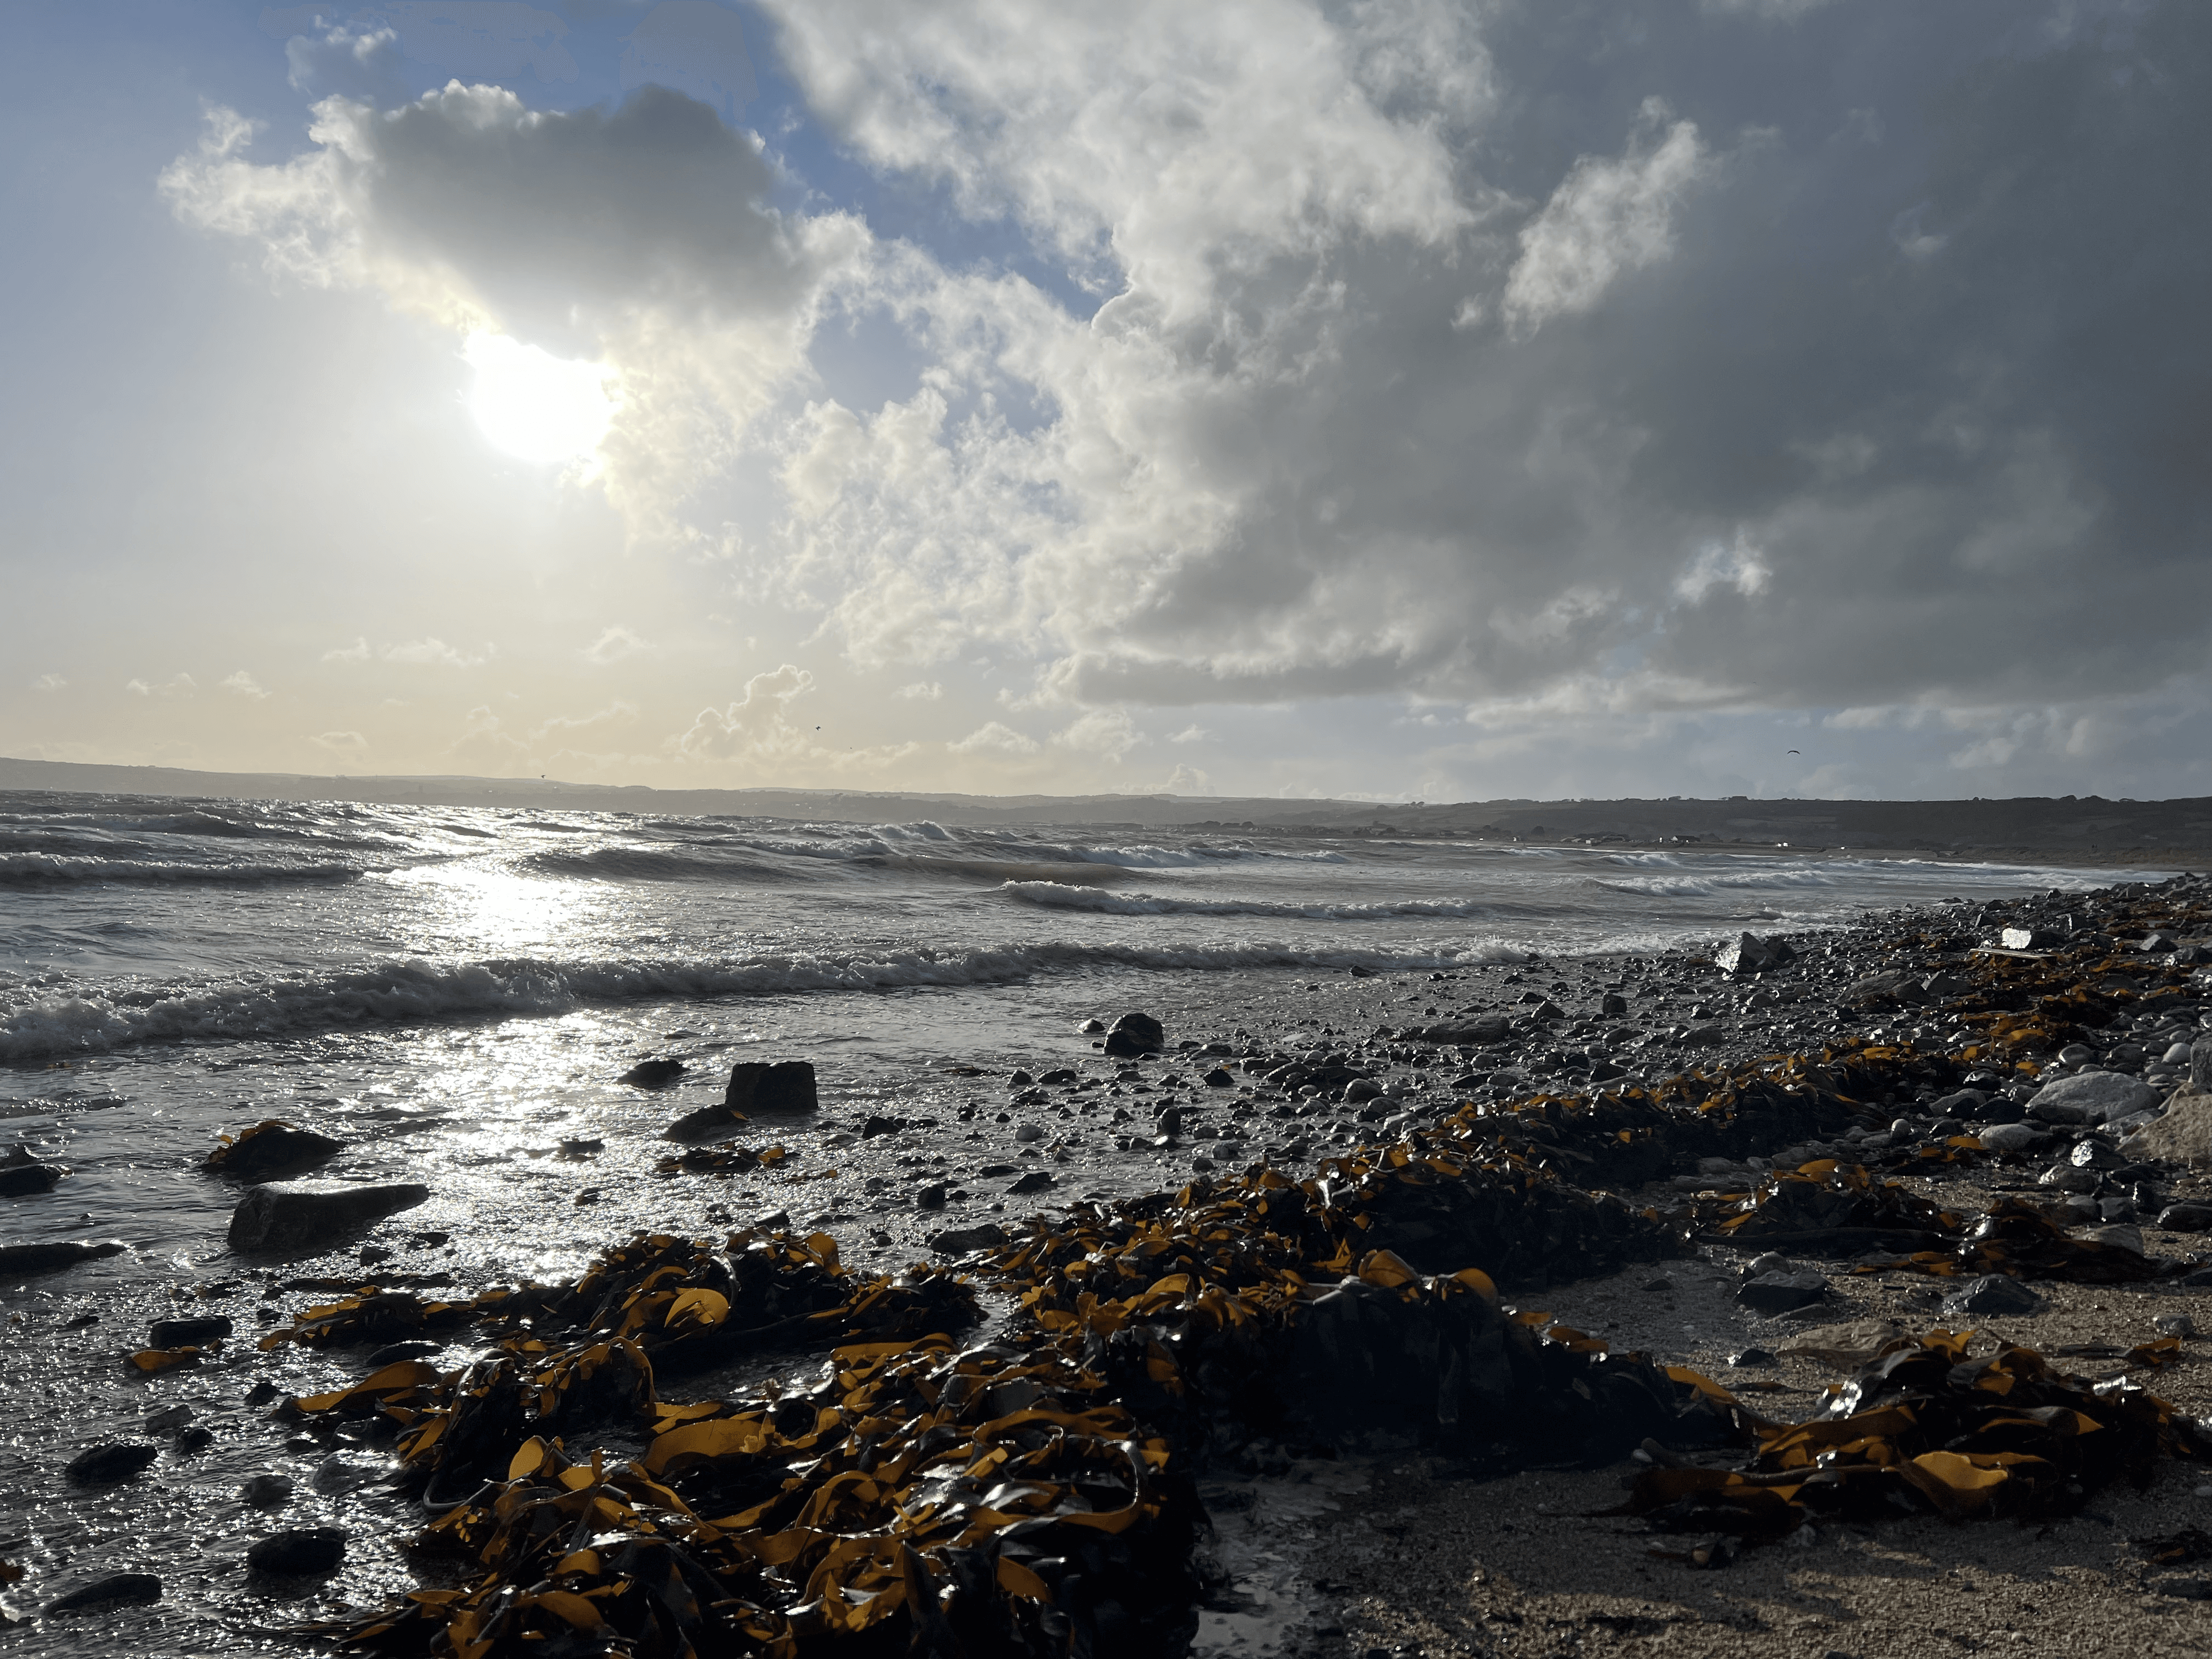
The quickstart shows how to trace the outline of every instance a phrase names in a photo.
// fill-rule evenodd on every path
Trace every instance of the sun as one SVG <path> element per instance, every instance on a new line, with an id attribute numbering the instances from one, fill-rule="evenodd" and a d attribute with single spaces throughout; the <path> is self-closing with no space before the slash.
<path id="1" fill-rule="evenodd" d="M 591 454 L 605 435 L 618 406 L 609 388 L 613 372 L 595 362 L 561 359 L 504 335 L 479 331 L 468 337 L 462 354 L 475 374 L 467 404 L 478 426 L 489 443 L 515 458 L 535 464 L 555 464 Z"/>

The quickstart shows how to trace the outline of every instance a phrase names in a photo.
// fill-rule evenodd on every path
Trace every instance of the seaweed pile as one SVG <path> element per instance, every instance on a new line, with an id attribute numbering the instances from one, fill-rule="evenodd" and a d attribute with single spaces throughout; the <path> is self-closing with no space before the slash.
<path id="1" fill-rule="evenodd" d="M 2057 1372 L 2039 1352 L 2008 1344 L 1990 1357 L 1967 1358 L 1967 1334 L 1937 1330 L 1917 1340 L 1891 1342 L 1837 1392 L 1824 1414 L 1803 1424 L 1759 1424 L 1756 1455 L 1745 1470 L 1658 1468 L 1640 1474 L 1622 1513 L 1639 1516 L 1663 1531 L 1709 1533 L 1753 1542 L 1778 1539 L 1815 1520 L 1870 1521 L 1929 1510 L 1952 1519 L 1992 1514 L 2043 1520 L 2078 1511 L 2094 1491 L 2120 1478 L 2142 1486 L 2160 1459 L 2203 1460 L 2212 1450 L 2202 1428 L 2128 1381 L 2093 1383 Z M 1685 1558 L 1715 1565 L 1726 1555 L 1710 1547 Z"/>

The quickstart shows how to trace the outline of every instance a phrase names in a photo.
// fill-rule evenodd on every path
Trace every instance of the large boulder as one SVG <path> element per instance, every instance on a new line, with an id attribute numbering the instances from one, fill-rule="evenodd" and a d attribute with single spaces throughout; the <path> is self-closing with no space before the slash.
<path id="1" fill-rule="evenodd" d="M 209 1172 L 258 1181 L 306 1169 L 342 1150 L 343 1142 L 315 1132 L 301 1129 L 283 1120 L 264 1121 L 235 1136 L 223 1135 L 202 1165 Z"/>
<path id="2" fill-rule="evenodd" d="M 2212 1093 L 2185 1086 L 2168 1097 L 2165 1112 L 2121 1141 L 2119 1151 L 2137 1160 L 2164 1160 L 2212 1168 Z"/>
<path id="3" fill-rule="evenodd" d="M 1492 1046 L 1511 1042 L 1514 1035 L 1510 1016 L 1501 1012 L 1489 1012 L 1462 1020 L 1442 1023 L 1417 1029 L 1408 1034 L 1414 1039 L 1435 1043 L 1460 1046 Z"/>
<path id="4" fill-rule="evenodd" d="M 811 1063 L 805 1060 L 789 1060 L 780 1062 L 740 1062 L 733 1066 L 723 1103 L 729 1110 L 741 1113 L 812 1112 L 818 1109 L 816 1074 Z"/>
<path id="5" fill-rule="evenodd" d="M 2058 1123 L 2100 1123 L 2117 1121 L 2150 1109 L 2160 1099 L 2159 1091 L 2139 1079 L 2116 1073 L 2087 1071 L 2044 1085 L 2028 1104 L 2028 1115 L 2041 1121 Z"/>
<path id="6" fill-rule="evenodd" d="M 331 1247 L 347 1235 L 386 1216 L 427 1201 L 429 1188 L 421 1183 L 349 1184 L 290 1182 L 263 1184 L 252 1188 L 234 1210 L 228 1233 L 233 1250 L 308 1254 Z"/>
<path id="7" fill-rule="evenodd" d="M 1738 976 L 1748 976 L 1783 965 L 1796 957 L 1796 951 L 1787 941 L 1778 938 L 1763 940 L 1745 931 L 1735 940 L 1722 945 L 1714 960 L 1723 972 Z"/>
<path id="8" fill-rule="evenodd" d="M 1130 1058 L 1160 1053 L 1164 1047 L 1164 1028 L 1158 1019 L 1148 1014 L 1133 1012 L 1121 1016 L 1109 1030 L 1103 1047 L 1108 1056 Z"/>

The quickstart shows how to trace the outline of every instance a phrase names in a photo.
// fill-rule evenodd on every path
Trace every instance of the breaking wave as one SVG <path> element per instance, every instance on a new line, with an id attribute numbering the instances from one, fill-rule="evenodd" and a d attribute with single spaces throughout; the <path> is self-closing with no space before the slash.
<path id="1" fill-rule="evenodd" d="M 364 872 L 362 866 L 343 863 L 198 863 L 173 860 L 65 855 L 40 853 L 0 854 L 0 890 L 83 886 L 88 884 L 261 886 L 334 883 L 351 880 Z"/>
<path id="2" fill-rule="evenodd" d="M 396 958 L 352 969 L 235 978 L 211 983 L 136 987 L 0 1004 L 0 1062 L 26 1063 L 168 1041 L 234 1041 L 318 1035 L 367 1026 L 465 1017 L 552 1015 L 589 1005 L 804 992 L 869 992 L 909 988 L 1006 984 L 1042 975 L 1108 968 L 1176 971 L 1263 968 L 1440 969 L 1520 957 L 1522 953 L 1496 941 L 1401 950 L 1312 949 L 1261 942 L 1156 946 L 1047 941 L 1008 947 L 708 958 L 557 961 L 523 958 L 458 963 Z"/>
<path id="3" fill-rule="evenodd" d="M 1474 917 L 1498 918 L 1504 908 L 1496 902 L 1471 900 L 1406 900 L 1382 902 L 1295 902 L 1234 899 L 1221 900 L 1112 893 L 1098 888 L 1041 880 L 1006 881 L 999 890 L 1017 901 L 1048 908 L 1123 915 L 1245 916 L 1325 921 L 1375 921 L 1403 918 L 1467 919 Z"/>

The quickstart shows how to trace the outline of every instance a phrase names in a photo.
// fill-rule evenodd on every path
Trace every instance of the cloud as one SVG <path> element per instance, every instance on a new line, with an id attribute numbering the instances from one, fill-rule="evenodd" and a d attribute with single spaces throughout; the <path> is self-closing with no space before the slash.
<path id="1" fill-rule="evenodd" d="M 493 773 L 511 773 L 521 769 L 531 750 L 528 742 L 505 729 L 503 720 L 487 705 L 479 705 L 468 711 L 461 732 L 445 753 L 472 769 Z"/>
<path id="2" fill-rule="evenodd" d="M 372 653 L 368 642 L 365 637 L 359 637 L 353 646 L 326 650 L 322 653 L 321 659 L 325 662 L 365 662 L 370 659 Z"/>
<path id="3" fill-rule="evenodd" d="M 944 689 L 941 684 L 935 682 L 916 682 L 900 686 L 894 695 L 902 700 L 914 701 L 938 701 L 944 696 Z"/>
<path id="4" fill-rule="evenodd" d="M 57 672 L 46 672 L 30 683 L 33 690 L 41 692 L 52 692 L 65 688 L 69 683 L 65 678 Z"/>
<path id="5" fill-rule="evenodd" d="M 994 751 L 1014 755 L 1029 755 L 1037 751 L 1039 745 L 1035 740 L 995 720 L 987 723 L 963 738 L 950 743 L 948 746 L 953 752 L 969 755 Z"/>
<path id="6" fill-rule="evenodd" d="M 427 636 L 420 640 L 386 647 L 379 654 L 383 661 L 406 665 L 441 666 L 464 669 L 484 665 L 495 655 L 495 647 L 487 644 L 481 653 L 471 654 L 448 645 L 436 636 Z"/>
<path id="7" fill-rule="evenodd" d="M 309 20 L 307 32 L 289 38 L 285 47 L 289 82 L 296 90 L 336 93 L 378 105 L 399 101 L 405 94 L 397 32 L 388 27 L 362 26 L 353 27 L 328 22 L 319 15 Z"/>
<path id="8" fill-rule="evenodd" d="M 1168 740 L 1171 743 L 1181 744 L 1205 740 L 1211 734 L 1194 721 L 1182 730 L 1170 735 Z"/>
<path id="9" fill-rule="evenodd" d="M 1099 756 L 1116 763 L 1133 748 L 1150 742 L 1148 736 L 1137 729 L 1127 712 L 1118 708 L 1101 708 L 1086 711 L 1053 735 L 1053 741 L 1060 746 Z"/>
<path id="10" fill-rule="evenodd" d="M 126 682 L 124 688 L 127 692 L 142 696 L 159 696 L 167 698 L 189 697 L 197 694 L 198 684 L 189 673 L 180 672 L 167 681 L 155 685 L 143 678 L 135 678 Z"/>
<path id="11" fill-rule="evenodd" d="M 597 665 L 607 665 L 634 655 L 650 653 L 655 647 L 629 628 L 619 625 L 611 625 L 605 629 L 592 643 L 582 649 L 581 654 L 585 659 Z"/>
<path id="12" fill-rule="evenodd" d="M 1732 545 L 1710 543 L 1700 548 L 1673 585 L 1675 596 L 1689 605 L 1699 604 L 1715 587 L 1726 587 L 1747 599 L 1765 592 L 1773 574 L 1771 568 L 1761 555 L 1739 534 Z"/>
<path id="13" fill-rule="evenodd" d="M 635 725 L 641 713 L 636 706 L 618 699 L 606 708 L 581 717 L 556 716 L 543 722 L 531 732 L 534 739 L 550 738 L 571 739 Z"/>
<path id="14" fill-rule="evenodd" d="M 227 677 L 219 683 L 221 688 L 241 696 L 257 700 L 266 698 L 270 694 L 258 684 L 250 672 L 241 669 Z"/>
<path id="15" fill-rule="evenodd" d="M 337 91 L 385 89 L 397 82 L 372 77 L 368 64 L 390 73 L 401 56 L 435 70 L 459 76 L 507 80 L 528 73 L 542 82 L 576 81 L 580 69 L 564 43 L 569 27 L 558 14 L 512 0 L 371 0 L 352 33 L 326 22 L 331 9 L 315 5 L 267 8 L 259 15 L 262 31 L 288 40 L 287 56 L 295 88 L 319 87 Z M 366 53 L 357 43 L 370 42 Z"/>
<path id="16" fill-rule="evenodd" d="M 360 758 L 370 746 L 367 738 L 356 730 L 326 731 L 313 737 L 311 741 L 342 760 L 349 762 Z"/>
<path id="17" fill-rule="evenodd" d="M 811 673 L 787 663 L 749 678 L 741 696 L 720 709 L 705 708 L 677 741 L 682 753 L 696 760 L 770 762 L 799 758 L 818 746 L 791 718 L 791 705 L 813 690 L 815 682 Z"/>
<path id="18" fill-rule="evenodd" d="M 1200 794 L 1208 792 L 1210 782 L 1209 775 L 1202 769 L 1178 763 L 1165 781 L 1154 787 L 1155 793 Z"/>
<path id="19" fill-rule="evenodd" d="M 1711 168 L 1694 124 L 1685 120 L 1666 125 L 1668 112 L 1662 99 L 1647 99 L 1640 113 L 1638 137 L 1618 161 L 1580 157 L 1540 213 L 1519 232 L 1520 252 L 1505 283 L 1503 308 L 1509 323 L 1521 334 L 1531 333 L 1550 317 L 1591 310 L 1624 273 L 1663 261 L 1674 252 L 1674 210 L 1682 194 Z"/>

